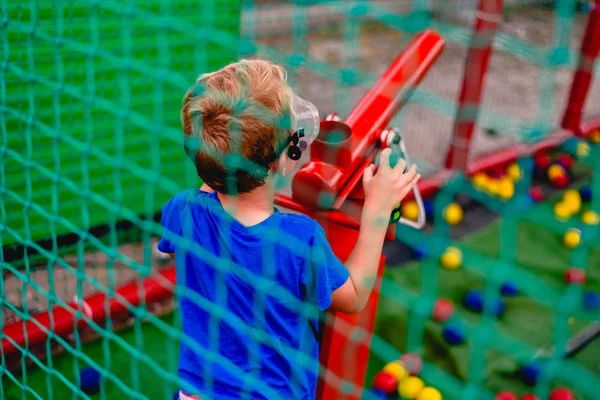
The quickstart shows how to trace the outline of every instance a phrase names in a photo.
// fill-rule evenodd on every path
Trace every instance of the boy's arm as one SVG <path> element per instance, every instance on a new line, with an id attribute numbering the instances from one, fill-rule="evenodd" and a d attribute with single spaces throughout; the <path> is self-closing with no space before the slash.
<path id="1" fill-rule="evenodd" d="M 420 178 L 414 165 L 405 173 L 406 162 L 401 159 L 395 167 L 391 168 L 389 163 L 390 153 L 389 149 L 382 152 L 378 172 L 374 175 L 374 165 L 366 169 L 363 178 L 363 184 L 365 191 L 365 201 L 361 218 L 361 225 L 357 242 L 345 265 L 351 277 L 345 283 L 332 293 L 332 309 L 346 313 L 353 313 L 361 311 L 366 305 L 375 281 L 391 211 L 408 193 Z"/>

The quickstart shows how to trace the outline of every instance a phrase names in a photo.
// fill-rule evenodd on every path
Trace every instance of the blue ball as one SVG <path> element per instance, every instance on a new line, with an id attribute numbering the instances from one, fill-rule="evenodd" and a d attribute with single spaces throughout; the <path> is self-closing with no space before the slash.
<path id="1" fill-rule="evenodd" d="M 414 248 L 413 249 L 413 253 L 414 257 L 418 260 L 422 260 L 426 258 L 427 258 L 427 252 L 424 245 L 421 245 Z"/>
<path id="2" fill-rule="evenodd" d="M 579 190 L 579 191 L 582 201 L 586 202 L 590 202 L 592 199 L 592 192 L 591 187 L 586 185 L 587 186 L 582 186 Z"/>
<path id="3" fill-rule="evenodd" d="M 462 327 L 456 323 L 449 323 L 444 326 L 442 333 L 444 339 L 448 344 L 453 345 L 459 345 L 465 342 L 465 336 Z"/>
<path id="4" fill-rule="evenodd" d="M 371 390 L 371 396 L 368 397 L 371 399 L 380 399 L 385 400 L 383 399 L 388 399 L 388 395 L 384 392 L 378 389 L 374 389 L 376 388 L 372 389 Z"/>
<path id="5" fill-rule="evenodd" d="M 530 386 L 535 386 L 540 378 L 541 372 L 541 367 L 538 363 L 533 362 L 526 364 L 522 367 L 521 372 L 521 376 L 524 383 Z"/>
<path id="6" fill-rule="evenodd" d="M 600 296 L 597 292 L 588 291 L 583 294 L 583 307 L 585 311 L 592 312 L 596 311 L 600 309 Z"/>
<path id="7" fill-rule="evenodd" d="M 423 203 L 426 216 L 427 219 L 432 219 L 434 216 L 435 210 L 434 205 L 434 201 L 432 200 L 424 200 L 424 203 Z"/>
<path id="8" fill-rule="evenodd" d="M 512 282 L 508 281 L 504 283 L 503 283 L 501 287 L 501 294 L 504 296 L 508 297 L 512 297 L 517 296 L 519 292 L 517 286 Z"/>
<path id="9" fill-rule="evenodd" d="M 91 394 L 99 392 L 100 388 L 101 375 L 99 371 L 91 367 L 84 367 L 80 372 L 80 387 L 83 392 L 87 394 Z"/>
<path id="10" fill-rule="evenodd" d="M 483 309 L 483 296 L 481 291 L 473 289 L 473 290 L 468 291 L 464 298 L 464 302 L 467 309 L 474 312 L 481 312 Z"/>

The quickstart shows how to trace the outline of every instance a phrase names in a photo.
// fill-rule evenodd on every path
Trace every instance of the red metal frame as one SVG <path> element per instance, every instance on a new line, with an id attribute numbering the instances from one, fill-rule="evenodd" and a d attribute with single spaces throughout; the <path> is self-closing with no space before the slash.
<path id="1" fill-rule="evenodd" d="M 500 23 L 503 4 L 503 0 L 480 0 L 475 22 L 474 31 L 465 66 L 462 86 L 458 100 L 459 104 L 455 120 L 453 139 L 445 163 L 446 168 L 465 171 L 467 167 L 470 145 L 476 125 L 486 75 L 492 51 L 492 44 L 499 21 Z"/>
<path id="2" fill-rule="evenodd" d="M 600 0 L 596 0 L 593 8 L 589 16 L 581 46 L 579 61 L 579 65 L 574 75 L 567 105 L 562 122 L 562 127 L 571 131 L 578 135 L 586 134 L 588 130 L 582 130 L 580 126 L 585 102 L 591 86 L 593 75 L 594 64 L 600 52 Z"/>

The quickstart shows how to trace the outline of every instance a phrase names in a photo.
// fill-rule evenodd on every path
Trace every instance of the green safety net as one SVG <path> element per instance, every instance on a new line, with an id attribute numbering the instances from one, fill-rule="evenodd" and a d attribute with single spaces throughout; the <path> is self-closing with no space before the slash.
<path id="1" fill-rule="evenodd" d="M 183 95 L 199 74 L 217 69 L 235 60 L 258 55 L 285 66 L 292 89 L 317 104 L 322 116 L 333 111 L 344 117 L 411 37 L 428 28 L 439 32 L 446 41 L 445 53 L 392 122 L 402 130 L 409 152 L 425 176 L 441 169 L 449 146 L 463 67 L 471 40 L 477 2 L 447 2 L 325 1 L 154 0 L 148 1 L 2 1 L 0 195 L 2 341 L 17 348 L 13 354 L 2 352 L 0 399 L 124 398 L 166 399 L 186 383 L 177 379 L 177 349 L 180 341 L 192 342 L 181 334 L 181 323 L 173 301 L 162 299 L 160 304 L 132 304 L 123 299 L 118 289 L 133 282 L 144 298 L 144 278 L 153 277 L 167 287 L 163 273 L 168 266 L 155 251 L 156 238 L 163 233 L 158 219 L 162 207 L 176 192 L 201 185 L 194 168 L 185 155 L 179 117 Z M 477 189 L 464 175 L 456 174 L 435 197 L 432 217 L 424 231 L 398 225 L 395 246 L 427 256 L 397 268 L 390 264 L 385 274 L 363 398 L 378 398 L 369 388 L 372 375 L 407 351 L 420 355 L 425 363 L 419 376 L 449 399 L 491 399 L 504 388 L 521 395 L 531 391 L 544 400 L 556 386 L 569 387 L 579 399 L 594 399 L 600 382 L 597 355 L 600 348 L 594 341 L 574 359 L 560 356 L 571 337 L 599 319 L 598 311 L 586 311 L 582 305 L 583 292 L 600 291 L 600 236 L 597 228 L 581 224 L 579 214 L 566 221 L 556 219 L 552 208 L 562 195 L 557 191 L 544 203 L 533 205 L 527 191 L 534 180 L 531 157 L 518 160 L 522 174 L 509 201 Z M 503 19 L 493 43 L 494 50 L 470 155 L 472 159 L 516 143 L 538 142 L 558 129 L 587 17 L 575 0 L 558 0 L 552 4 L 510 3 L 504 6 Z M 572 187 L 591 185 L 592 201 L 583 207 L 600 213 L 600 148 L 572 138 L 560 150 L 576 157 Z M 230 259 L 215 257 L 184 238 L 178 238 L 184 247 L 212 263 L 220 274 L 241 274 L 254 282 L 258 293 L 276 295 L 301 314 L 315 311 L 264 277 L 245 274 Z M 52 319 L 44 342 L 18 345 L 3 329 L 28 322 L 41 326 L 37 315 L 58 308 L 74 316 L 70 336 L 59 335 Z M 214 327 L 224 320 L 264 344 L 273 345 L 265 331 L 224 312 L 223 308 L 179 287 L 177 294 L 190 297 L 213 315 Z M 442 339 L 444 325 L 430 320 L 434 302 L 441 297 L 450 297 L 457 310 L 450 322 L 464 332 L 468 343 L 452 347 Z M 80 300 L 98 293 L 123 303 L 128 311 L 126 320 L 92 321 Z M 460 228 L 446 224 L 443 217 L 445 207 L 457 198 L 469 199 L 464 221 L 488 218 L 489 223 Z M 542 363 L 538 385 L 526 386 L 517 371 L 549 345 L 557 350 Z M 520 296 L 506 301 L 506 314 L 498 319 L 490 307 L 506 280 L 517 283 Z M 280 398 L 218 353 L 215 348 L 206 358 L 240 374 L 247 387 L 261 387 L 269 399 Z M 81 390 L 80 373 L 87 366 L 101 373 L 100 393 L 90 396 Z M 461 304 L 465 290 L 476 288 L 484 291 L 484 313 L 471 313 Z M 462 250 L 463 268 L 451 272 L 440 267 L 440 258 L 450 245 Z M 562 236 L 570 228 L 580 229 L 583 242 L 571 252 L 561 246 Z M 570 266 L 587 271 L 586 285 L 565 285 L 563 275 Z M 600 109 L 589 100 L 584 113 L 590 117 Z M 310 361 L 298 351 L 295 360 L 300 367 Z M 351 391 L 353 384 L 343 378 L 337 384 Z"/>

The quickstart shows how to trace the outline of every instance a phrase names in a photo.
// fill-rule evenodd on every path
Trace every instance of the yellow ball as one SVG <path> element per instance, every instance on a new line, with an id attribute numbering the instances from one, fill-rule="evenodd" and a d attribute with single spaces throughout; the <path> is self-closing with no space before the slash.
<path id="1" fill-rule="evenodd" d="M 504 200 L 506 200 L 510 199 L 514 196 L 515 190 L 513 181 L 509 179 L 502 179 L 501 181 L 500 179 L 499 193 L 498 193 L 500 197 Z"/>
<path id="2" fill-rule="evenodd" d="M 563 203 L 567 205 L 569 208 L 572 216 L 573 215 L 579 213 L 581 209 L 581 199 L 573 198 L 569 198 L 568 200 L 564 197 Z"/>
<path id="3" fill-rule="evenodd" d="M 414 201 L 409 201 L 407 202 L 402 204 L 401 209 L 402 213 L 402 217 L 412 221 L 417 221 L 419 213 L 418 204 Z"/>
<path id="4" fill-rule="evenodd" d="M 442 256 L 441 259 L 442 266 L 448 269 L 453 270 L 457 269 L 461 266 L 462 262 L 462 252 L 458 248 L 452 247 L 448 247 Z"/>
<path id="5" fill-rule="evenodd" d="M 583 223 L 587 225 L 598 225 L 600 222 L 600 216 L 595 212 L 590 210 L 583 213 L 581 218 Z"/>
<path id="6" fill-rule="evenodd" d="M 600 130 L 597 129 L 590 132 L 588 137 L 589 137 L 590 142 L 595 143 L 600 143 Z"/>
<path id="7" fill-rule="evenodd" d="M 500 181 L 495 179 L 490 179 L 487 186 L 487 191 L 489 195 L 495 196 L 499 194 L 500 192 Z"/>
<path id="8" fill-rule="evenodd" d="M 572 249 L 576 247 L 580 244 L 581 240 L 581 235 L 579 230 L 573 229 L 569 229 L 565 234 L 563 238 L 563 242 L 566 248 Z"/>
<path id="9" fill-rule="evenodd" d="M 473 176 L 472 181 L 473 186 L 478 189 L 486 189 L 490 180 L 489 180 L 488 176 L 484 173 L 478 173 Z"/>
<path id="10" fill-rule="evenodd" d="M 589 155 L 590 151 L 590 147 L 588 143 L 581 141 L 577 144 L 577 147 L 576 152 L 579 157 L 586 157 Z"/>
<path id="11" fill-rule="evenodd" d="M 444 209 L 444 218 L 448 224 L 453 225 L 459 224 L 463 218 L 463 211 L 460 205 L 456 203 L 451 203 Z"/>
<path id="12" fill-rule="evenodd" d="M 415 400 L 442 400 L 442 397 L 440 392 L 436 389 L 432 387 L 425 387 L 418 395 Z"/>
<path id="13" fill-rule="evenodd" d="M 383 369 L 383 371 L 387 372 L 392 375 L 400 382 L 404 380 L 409 374 L 402 363 L 399 361 L 393 361 L 388 363 L 387 363 Z"/>
<path id="14" fill-rule="evenodd" d="M 552 164 L 548 169 L 548 173 L 547 171 L 548 177 L 551 181 L 552 180 L 558 177 L 566 174 L 565 170 L 564 169 L 561 165 L 557 164 Z"/>
<path id="15" fill-rule="evenodd" d="M 507 175 L 514 181 L 515 181 L 519 180 L 522 176 L 522 172 L 520 168 L 517 163 L 512 163 L 507 169 Z"/>
<path id="16" fill-rule="evenodd" d="M 571 207 L 567 204 L 564 202 L 558 202 L 554 207 L 554 213 L 557 218 L 561 220 L 565 220 L 571 217 L 572 215 Z"/>
<path id="17" fill-rule="evenodd" d="M 411 400 L 416 398 L 423 389 L 424 385 L 423 381 L 417 377 L 410 377 L 399 383 L 398 388 L 398 393 L 402 398 Z"/>

